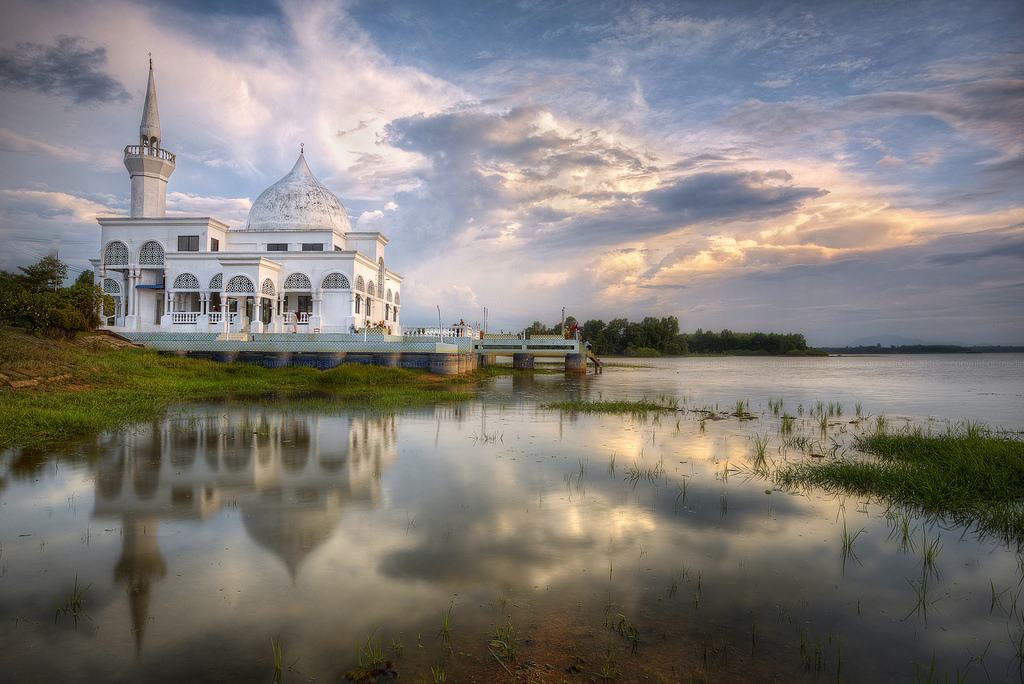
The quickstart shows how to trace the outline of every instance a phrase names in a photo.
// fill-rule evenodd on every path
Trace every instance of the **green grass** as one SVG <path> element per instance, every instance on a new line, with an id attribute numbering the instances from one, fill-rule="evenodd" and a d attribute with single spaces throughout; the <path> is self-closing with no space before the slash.
<path id="1" fill-rule="evenodd" d="M 679 407 L 671 402 L 658 403 L 644 399 L 639 401 L 611 400 L 601 400 L 593 401 L 579 400 L 548 402 L 541 405 L 544 409 L 583 413 L 603 413 L 631 415 L 645 417 L 649 414 L 658 414 L 675 412 Z"/>
<path id="2" fill-rule="evenodd" d="M 970 525 L 983 534 L 993 534 L 1009 542 L 1024 544 L 1024 442 L 994 433 L 988 428 L 976 423 L 964 423 L 940 435 L 925 435 L 921 429 L 909 429 L 894 433 L 881 430 L 856 439 L 856 448 L 876 458 L 841 459 L 829 460 L 819 464 L 804 462 L 784 466 L 776 472 L 776 480 L 783 486 L 818 485 L 830 491 L 861 495 L 872 495 L 891 504 L 906 506 L 923 515 L 939 517 L 954 523 Z"/>
<path id="3" fill-rule="evenodd" d="M 460 387 L 467 379 L 448 380 L 420 371 L 348 363 L 326 372 L 300 366 L 271 369 L 248 363 L 224 363 L 164 356 L 150 350 L 97 348 L 81 342 L 51 342 L 0 331 L 0 372 L 10 377 L 39 377 L 40 383 L 24 388 L 0 387 L 0 448 L 63 440 L 127 427 L 159 416 L 174 404 L 196 400 L 301 401 L 308 407 L 390 409 L 473 398 L 472 388 Z"/>

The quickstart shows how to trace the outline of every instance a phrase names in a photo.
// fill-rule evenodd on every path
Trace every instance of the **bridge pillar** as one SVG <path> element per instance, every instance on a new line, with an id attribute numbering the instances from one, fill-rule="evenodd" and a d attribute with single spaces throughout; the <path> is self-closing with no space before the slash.
<path id="1" fill-rule="evenodd" d="M 531 353 L 513 353 L 513 369 L 519 369 L 530 370 L 534 369 L 534 355 Z"/>
<path id="2" fill-rule="evenodd" d="M 478 362 L 479 367 L 483 367 L 494 366 L 498 364 L 497 358 L 498 358 L 496 354 L 480 354 Z"/>
<path id="3" fill-rule="evenodd" d="M 449 375 L 457 375 L 459 372 L 459 353 L 435 352 L 430 354 L 430 364 L 429 369 L 432 374 Z"/>
<path id="4" fill-rule="evenodd" d="M 402 353 L 386 352 L 374 354 L 374 365 L 389 367 L 401 367 L 402 363 Z"/>
<path id="5" fill-rule="evenodd" d="M 565 357 L 564 370 L 567 373 L 586 373 L 587 369 L 587 358 L 586 354 L 578 353 L 567 353 Z"/>

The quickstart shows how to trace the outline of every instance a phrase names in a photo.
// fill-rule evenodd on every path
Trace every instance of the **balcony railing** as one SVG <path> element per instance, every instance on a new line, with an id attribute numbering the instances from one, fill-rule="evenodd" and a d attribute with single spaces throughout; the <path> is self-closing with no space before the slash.
<path id="1" fill-rule="evenodd" d="M 124 153 L 125 157 L 132 156 L 149 156 L 175 163 L 175 155 L 163 149 L 148 146 L 138 145 L 129 145 L 125 147 Z"/>
<path id="2" fill-rule="evenodd" d="M 447 327 L 429 326 L 420 327 L 410 326 L 402 326 L 402 334 L 408 336 L 460 337 L 474 337 L 476 336 L 472 327 L 467 325 L 445 326 Z"/>
<path id="3" fill-rule="evenodd" d="M 223 323 L 224 319 L 224 312 L 210 312 L 208 315 L 208 319 L 210 324 L 219 324 Z M 233 324 L 237 321 L 238 313 L 231 313 L 229 322 Z"/>
<path id="4" fill-rule="evenodd" d="M 199 312 L 174 312 L 172 315 L 172 324 L 186 324 L 193 325 L 198 322 Z"/>
<path id="5" fill-rule="evenodd" d="M 293 325 L 297 324 L 302 325 L 307 325 L 312 314 L 308 312 L 286 312 L 284 315 L 284 320 L 286 325 Z"/>

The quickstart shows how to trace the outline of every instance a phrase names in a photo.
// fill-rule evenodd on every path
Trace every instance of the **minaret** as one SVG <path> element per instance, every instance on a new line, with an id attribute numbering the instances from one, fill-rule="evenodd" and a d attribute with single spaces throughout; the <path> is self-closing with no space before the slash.
<path id="1" fill-rule="evenodd" d="M 175 156 L 160 147 L 161 135 L 152 60 L 150 56 L 149 77 L 140 128 L 140 144 L 126 146 L 124 153 L 124 163 L 131 177 L 131 218 L 163 218 L 165 214 L 167 181 L 175 168 Z"/>

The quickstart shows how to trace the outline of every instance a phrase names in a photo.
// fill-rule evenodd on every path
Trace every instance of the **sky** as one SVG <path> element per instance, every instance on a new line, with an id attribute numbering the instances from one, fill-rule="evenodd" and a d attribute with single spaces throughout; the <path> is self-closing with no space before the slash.
<path id="1" fill-rule="evenodd" d="M 99 252 L 98 216 L 128 215 L 130 184 L 122 159 L 124 145 L 136 143 L 152 53 L 164 147 L 178 157 L 167 195 L 168 215 L 209 216 L 241 228 L 253 198 L 292 168 L 302 143 L 311 171 L 343 201 L 357 231 L 380 231 L 389 238 L 387 265 L 404 277 L 402 323 L 428 325 L 438 317 L 480 323 L 486 306 L 489 331 L 521 330 L 536 319 L 552 325 L 564 311 L 580 320 L 677 316 L 682 330 L 802 332 L 810 344 L 826 347 L 889 334 L 924 343 L 1024 344 L 1024 5 L 1019 0 L 860 2 L 719 2 L 322 0 L 268 1 L 6 0 L 0 39 L 0 268 L 12 272 L 55 252 L 77 276 Z"/>

